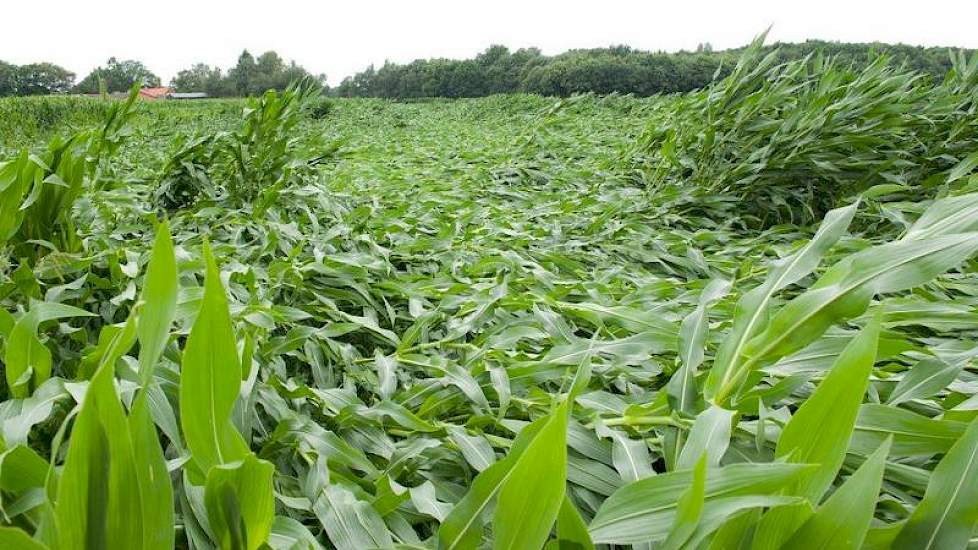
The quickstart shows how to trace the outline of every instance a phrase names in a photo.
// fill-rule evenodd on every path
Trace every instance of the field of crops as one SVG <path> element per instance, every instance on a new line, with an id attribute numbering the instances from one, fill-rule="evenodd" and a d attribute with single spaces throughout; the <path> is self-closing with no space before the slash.
<path id="1" fill-rule="evenodd" d="M 255 99 L 162 103 L 35 98 L 0 101 L 0 548 L 33 549 L 526 549 L 978 549 L 978 173 L 978 60 L 957 59 L 948 80 L 938 83 L 882 62 L 856 72 L 817 58 L 777 65 L 754 45 L 730 76 L 699 92 L 656 98 L 495 96 L 480 100 L 406 102 L 322 99 L 301 86 Z"/>

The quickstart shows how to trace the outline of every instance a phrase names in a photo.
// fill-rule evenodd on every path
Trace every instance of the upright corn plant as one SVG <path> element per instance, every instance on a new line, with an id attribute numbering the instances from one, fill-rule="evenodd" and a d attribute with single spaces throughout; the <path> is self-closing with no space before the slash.
<path id="1" fill-rule="evenodd" d="M 204 485 L 204 498 L 211 538 L 224 550 L 253 550 L 262 546 L 270 534 L 274 517 L 274 502 L 272 494 L 272 477 L 275 469 L 270 462 L 257 459 L 231 421 L 231 416 L 242 379 L 242 371 L 226 296 L 209 243 L 205 242 L 203 249 L 206 271 L 203 300 L 184 350 L 180 381 L 180 416 L 185 439 L 192 456 L 187 478 L 191 484 Z"/>
<path id="2" fill-rule="evenodd" d="M 166 223 L 159 228 L 146 279 L 147 291 L 121 327 L 108 326 L 103 329 L 108 335 L 98 366 L 90 379 L 72 429 L 64 466 L 58 474 L 50 467 L 44 467 L 49 503 L 43 507 L 33 540 L 21 532 L 7 530 L 0 538 L 6 537 L 10 547 L 100 550 L 118 548 L 161 550 L 172 548 L 174 543 L 173 491 L 160 442 L 150 414 L 147 390 L 140 390 L 127 414 L 115 386 L 115 365 L 140 338 L 139 363 L 146 368 L 141 377 L 145 387 L 168 336 L 176 297 L 176 277 L 173 249 Z M 39 320 L 76 313 L 72 311 L 59 311 L 55 304 L 41 304 L 19 321 L 7 343 L 7 358 L 41 350 L 34 334 Z M 18 468 L 37 473 L 42 468 L 32 454 L 21 452 L 17 459 Z M 45 359 L 49 375 L 51 357 L 48 353 Z M 35 362 L 27 367 L 26 374 L 39 364 Z M 16 337 L 20 334 L 26 335 L 22 341 Z"/>
<path id="3" fill-rule="evenodd" d="M 66 139 L 55 137 L 44 151 L 37 155 L 32 154 L 26 149 L 12 160 L 0 162 L 0 246 L 8 243 L 24 245 L 30 241 L 44 241 L 52 244 L 62 251 L 77 251 L 80 246 L 76 233 L 72 216 L 72 208 L 89 183 L 96 181 L 95 175 L 100 162 L 116 152 L 125 136 L 124 130 L 133 115 L 139 88 L 138 83 L 132 87 L 126 100 L 114 103 L 108 110 L 100 127 L 79 132 Z"/>

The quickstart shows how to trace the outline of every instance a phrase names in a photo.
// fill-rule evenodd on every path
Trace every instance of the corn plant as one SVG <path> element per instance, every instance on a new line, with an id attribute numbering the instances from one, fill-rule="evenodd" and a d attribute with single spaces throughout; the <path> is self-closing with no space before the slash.
<path id="1" fill-rule="evenodd" d="M 0 227 L 0 547 L 20 548 L 334 549 L 615 549 L 969 548 L 976 536 L 978 297 L 978 182 L 973 113 L 977 62 L 955 55 L 954 70 L 940 84 L 880 60 L 859 71 L 817 57 L 784 66 L 751 50 L 729 76 L 701 92 L 652 98 L 582 96 L 558 102 L 527 95 L 453 101 L 399 103 L 373 99 L 331 101 L 328 116 L 307 112 L 300 88 L 251 100 L 125 104 L 108 122 L 48 149 L 43 141 L 66 128 L 47 128 L 26 151 L 0 154 Z"/>

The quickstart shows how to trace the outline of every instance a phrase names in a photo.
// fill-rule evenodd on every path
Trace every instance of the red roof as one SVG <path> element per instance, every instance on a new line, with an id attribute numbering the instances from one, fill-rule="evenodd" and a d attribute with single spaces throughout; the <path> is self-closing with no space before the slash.
<path id="1" fill-rule="evenodd" d="M 173 91 L 171 87 L 149 87 L 147 88 L 142 88 L 139 93 L 140 97 L 146 99 L 162 99 L 164 98 Z"/>

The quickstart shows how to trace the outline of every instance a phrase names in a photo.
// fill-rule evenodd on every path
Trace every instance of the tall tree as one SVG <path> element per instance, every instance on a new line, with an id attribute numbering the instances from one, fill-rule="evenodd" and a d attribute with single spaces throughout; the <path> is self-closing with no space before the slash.
<path id="1" fill-rule="evenodd" d="M 239 57 L 236 66 L 229 70 L 228 75 L 229 79 L 234 83 L 236 93 L 241 96 L 250 95 L 253 83 L 257 74 L 257 65 L 255 60 L 248 50 L 244 50 Z"/>
<path id="2" fill-rule="evenodd" d="M 51 63 L 43 62 L 19 66 L 18 88 L 17 93 L 21 95 L 41 95 L 66 93 L 70 91 L 75 78 L 75 74 L 57 65 Z"/>
<path id="3" fill-rule="evenodd" d="M 223 77 L 221 69 L 217 67 L 212 67 L 203 63 L 197 63 L 190 68 L 178 72 L 176 76 L 172 79 L 171 84 L 177 91 L 184 92 L 205 92 L 211 95 L 222 95 L 219 91 L 223 85 L 222 81 Z"/>
<path id="4" fill-rule="evenodd" d="M 149 70 L 142 62 L 131 60 L 125 60 L 119 61 L 116 57 L 111 57 L 104 67 L 98 67 L 88 75 L 75 87 L 76 91 L 83 93 L 96 93 L 100 92 L 99 83 L 100 79 L 105 81 L 108 92 L 123 92 L 127 90 L 137 81 L 141 80 L 144 86 L 153 87 L 160 85 L 160 78 Z"/>
<path id="5" fill-rule="evenodd" d="M 18 67 L 12 64 L 0 61 L 0 97 L 16 95 L 17 90 Z"/>

